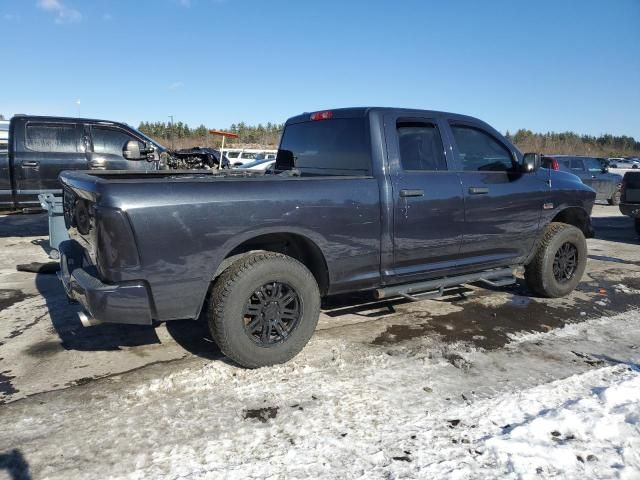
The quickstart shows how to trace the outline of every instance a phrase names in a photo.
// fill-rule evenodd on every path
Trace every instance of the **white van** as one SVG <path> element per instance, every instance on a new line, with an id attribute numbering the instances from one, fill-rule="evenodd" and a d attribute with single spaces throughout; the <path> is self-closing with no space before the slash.
<path id="1" fill-rule="evenodd" d="M 231 148 L 224 150 L 225 154 L 229 160 L 232 167 L 240 166 L 253 161 L 264 159 L 268 159 L 272 160 L 276 158 L 277 150 L 251 149 L 235 149 Z"/>

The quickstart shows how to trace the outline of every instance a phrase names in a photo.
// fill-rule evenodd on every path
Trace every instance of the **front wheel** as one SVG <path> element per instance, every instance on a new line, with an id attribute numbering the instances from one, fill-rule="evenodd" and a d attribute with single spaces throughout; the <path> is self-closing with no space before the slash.
<path id="1" fill-rule="evenodd" d="M 273 252 L 257 252 L 246 255 L 231 265 L 214 283 L 207 310 L 207 318 L 213 338 L 225 355 L 242 366 L 249 368 L 254 368 L 287 362 L 301 351 L 314 333 L 319 318 L 320 300 L 318 285 L 310 271 L 302 264 L 293 258 Z"/>
<path id="2" fill-rule="evenodd" d="M 546 227 L 542 239 L 532 260 L 525 267 L 525 279 L 530 290 L 540 296 L 553 298 L 565 296 L 574 290 L 581 279 L 586 267 L 587 257 L 587 247 L 586 240 L 582 231 L 574 226 L 557 222 L 553 222 Z"/>

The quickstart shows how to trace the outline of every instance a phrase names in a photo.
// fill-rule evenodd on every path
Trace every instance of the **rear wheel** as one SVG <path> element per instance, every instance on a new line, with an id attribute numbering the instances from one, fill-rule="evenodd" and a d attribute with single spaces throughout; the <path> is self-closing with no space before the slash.
<path id="1" fill-rule="evenodd" d="M 225 355 L 244 367 L 253 368 L 286 362 L 299 353 L 313 335 L 319 317 L 320 299 L 319 289 L 314 277 L 304 265 L 292 258 L 281 254 L 269 252 L 259 252 L 246 255 L 231 265 L 214 283 L 207 310 L 207 318 L 213 338 Z"/>
<path id="2" fill-rule="evenodd" d="M 561 297 L 570 293 L 580 281 L 586 267 L 587 255 L 587 247 L 585 237 L 581 230 L 571 225 L 554 222 L 547 226 L 534 257 L 525 268 L 525 279 L 530 290 L 536 294 L 545 297 Z"/>

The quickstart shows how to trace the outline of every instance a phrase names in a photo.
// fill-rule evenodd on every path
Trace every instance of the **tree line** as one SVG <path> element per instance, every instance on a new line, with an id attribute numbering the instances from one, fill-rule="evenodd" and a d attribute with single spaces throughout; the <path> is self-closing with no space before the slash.
<path id="1" fill-rule="evenodd" d="M 179 121 L 174 123 L 168 122 L 141 122 L 138 129 L 145 134 L 165 145 L 169 145 L 173 143 L 176 148 L 186 148 L 196 146 L 220 146 L 221 136 L 213 136 L 208 133 L 210 128 L 201 125 L 193 129 L 187 124 Z M 244 121 L 226 128 L 213 128 L 215 129 L 237 134 L 239 138 L 227 138 L 224 146 L 254 146 L 266 148 L 277 148 L 282 130 L 284 125 L 270 122 L 266 124 L 247 125 Z"/>
<path id="2" fill-rule="evenodd" d="M 522 152 L 539 152 L 549 154 L 566 154 L 611 157 L 620 156 L 640 156 L 640 142 L 629 136 L 616 136 L 609 134 L 604 134 L 599 136 L 581 135 L 571 132 L 559 132 L 536 133 L 526 129 L 519 129 L 514 133 L 506 132 L 506 137 L 516 145 Z"/>
<path id="3" fill-rule="evenodd" d="M 524 152 L 538 152 L 548 154 L 566 154 L 600 156 L 640 156 L 640 142 L 629 136 L 619 136 L 604 134 L 599 136 L 583 135 L 572 132 L 559 132 L 536 133 L 526 129 L 519 129 L 514 133 L 506 132 L 506 137 Z M 213 147 L 220 146 L 221 138 L 208 134 L 209 128 L 203 125 L 193 128 L 185 123 L 179 121 L 174 123 L 168 122 L 140 122 L 139 130 L 163 144 L 177 148 L 186 148 L 196 146 L 206 146 Z M 227 131 L 240 135 L 237 139 L 225 139 L 225 146 L 235 146 L 269 148 L 277 148 L 284 124 L 272 123 L 252 125 L 241 122 L 219 130 Z"/>

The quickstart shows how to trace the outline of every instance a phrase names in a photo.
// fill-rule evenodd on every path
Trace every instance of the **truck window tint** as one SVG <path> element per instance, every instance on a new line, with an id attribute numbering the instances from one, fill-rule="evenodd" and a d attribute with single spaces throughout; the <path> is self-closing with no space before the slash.
<path id="1" fill-rule="evenodd" d="M 510 151 L 503 145 L 487 133 L 479 129 L 471 127 L 459 125 L 452 125 L 451 127 L 455 141 L 457 145 L 461 163 L 465 171 L 505 171 L 513 169 L 512 157 Z"/>
<path id="2" fill-rule="evenodd" d="M 604 165 L 599 159 L 588 157 L 590 158 L 583 158 L 584 166 L 589 172 L 594 173 L 601 173 Z"/>
<path id="3" fill-rule="evenodd" d="M 370 161 L 370 149 L 368 144 L 364 118 L 339 118 L 330 120 L 312 121 L 286 125 L 276 159 L 276 170 L 283 170 L 298 169 L 303 173 L 323 175 L 369 175 L 371 170 Z"/>
<path id="4" fill-rule="evenodd" d="M 428 123 L 400 122 L 397 126 L 401 165 L 404 170 L 427 170 L 434 171 L 447 169 L 443 146 L 440 134 L 436 125 Z"/>
<path id="5" fill-rule="evenodd" d="M 582 159 L 578 158 L 571 158 L 570 163 L 570 169 L 573 170 L 577 171 L 581 171 L 585 168 L 583 164 Z"/>
<path id="6" fill-rule="evenodd" d="M 64 153 L 74 153 L 78 151 L 78 145 L 79 135 L 75 125 L 71 124 L 49 124 L 45 125 L 39 124 L 27 124 L 26 129 L 26 134 L 25 145 L 29 150 L 41 152 Z"/>
<path id="7" fill-rule="evenodd" d="M 92 127 L 93 152 L 98 153 L 122 156 L 124 148 L 127 142 L 131 140 L 139 140 L 121 130 L 98 127 Z"/>
<path id="8" fill-rule="evenodd" d="M 227 152 L 226 154 L 227 158 L 231 158 L 230 159 L 234 158 L 238 158 L 240 152 Z"/>

